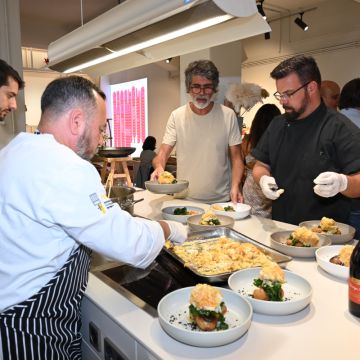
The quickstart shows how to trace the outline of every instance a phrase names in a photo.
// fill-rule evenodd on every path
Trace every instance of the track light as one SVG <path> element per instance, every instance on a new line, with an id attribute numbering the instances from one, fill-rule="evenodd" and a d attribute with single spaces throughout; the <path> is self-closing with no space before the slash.
<path id="1" fill-rule="evenodd" d="M 294 21 L 303 31 L 307 31 L 309 27 L 302 19 L 304 14 L 304 12 L 300 12 L 302 13 L 299 13 L 300 17 L 297 17 Z"/>
<path id="2" fill-rule="evenodd" d="M 264 0 L 261 0 L 261 1 L 257 3 L 257 7 L 258 11 L 263 18 L 265 21 L 266 19 L 267 18 L 265 13 L 263 9 L 263 4 Z"/>
<path id="3" fill-rule="evenodd" d="M 164 61 L 168 64 L 172 61 L 172 58 L 168 58 Z"/>
<path id="4" fill-rule="evenodd" d="M 264 32 L 264 36 L 265 40 L 269 40 L 271 35 L 271 33 L 270 32 L 266 32 L 265 34 Z"/>

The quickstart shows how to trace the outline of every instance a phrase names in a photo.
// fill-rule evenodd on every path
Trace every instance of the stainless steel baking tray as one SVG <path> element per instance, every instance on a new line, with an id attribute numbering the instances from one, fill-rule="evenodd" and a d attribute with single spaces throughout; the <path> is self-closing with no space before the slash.
<path id="1" fill-rule="evenodd" d="M 203 241 L 205 242 L 218 237 L 224 236 L 240 243 L 251 243 L 268 256 L 275 262 L 277 262 L 281 267 L 285 267 L 288 262 L 292 260 L 292 257 L 288 256 L 277 251 L 267 246 L 262 244 L 257 241 L 246 236 L 232 229 L 223 227 L 220 227 L 213 230 L 209 230 L 198 232 L 194 232 L 189 234 L 187 241 Z M 208 283 L 223 282 L 227 280 L 227 279 L 233 272 L 220 273 L 215 275 L 205 275 L 198 272 L 196 268 L 186 267 L 191 271 L 199 277 L 203 281 Z M 176 254 L 172 250 L 171 248 L 168 249 L 164 247 L 164 250 L 183 265 L 184 265 L 184 261 Z"/>

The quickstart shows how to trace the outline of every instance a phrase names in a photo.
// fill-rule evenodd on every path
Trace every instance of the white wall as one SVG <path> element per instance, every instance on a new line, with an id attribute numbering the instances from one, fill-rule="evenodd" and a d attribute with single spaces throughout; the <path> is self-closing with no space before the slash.
<path id="1" fill-rule="evenodd" d="M 24 91 L 25 99 L 25 103 L 27 110 L 25 114 L 26 116 L 26 124 L 30 126 L 36 126 L 39 122 L 41 113 L 40 104 L 41 96 L 47 85 L 55 78 L 59 77 L 59 73 L 50 73 L 30 71 L 25 71 L 24 74 L 25 86 Z"/>
<path id="2" fill-rule="evenodd" d="M 280 106 L 272 94 L 276 91 L 275 81 L 270 78 L 270 73 L 283 59 L 296 54 L 303 53 L 314 56 L 319 66 L 323 79 L 334 80 L 341 86 L 353 78 L 360 76 L 360 67 L 359 63 L 360 55 L 360 4 L 352 0 L 328 0 L 319 4 L 316 10 L 306 13 L 302 19 L 311 27 L 304 33 L 294 22 L 295 16 L 276 21 L 270 23 L 272 31 L 270 40 L 265 40 L 263 35 L 243 40 L 243 46 L 247 59 L 242 66 L 242 81 L 255 83 L 266 89 L 272 95 L 263 102 L 275 103 Z M 246 124 L 250 126 L 255 113 L 262 104 L 257 104 L 252 110 L 244 115 Z"/>

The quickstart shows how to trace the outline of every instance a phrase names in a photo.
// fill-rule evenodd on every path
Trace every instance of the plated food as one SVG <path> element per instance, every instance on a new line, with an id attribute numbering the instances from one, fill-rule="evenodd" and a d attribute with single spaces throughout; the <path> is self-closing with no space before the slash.
<path id="1" fill-rule="evenodd" d="M 313 231 L 305 227 L 299 227 L 299 228 L 292 232 L 289 236 L 286 242 L 286 245 L 300 247 L 316 247 L 319 243 L 320 239 L 317 235 L 313 233 Z"/>
<path id="2" fill-rule="evenodd" d="M 276 263 L 270 261 L 263 265 L 263 266 L 259 273 L 259 277 L 255 279 L 253 283 L 256 287 L 252 295 L 254 299 L 262 300 L 267 301 L 283 301 L 284 297 L 284 292 L 282 286 L 285 282 L 285 277 L 283 269 Z"/>
<path id="3" fill-rule="evenodd" d="M 311 231 L 319 233 L 333 234 L 340 235 L 341 233 L 341 231 L 337 225 L 334 219 L 325 217 L 323 217 L 320 221 L 319 225 L 311 227 Z"/>
<path id="4" fill-rule="evenodd" d="M 177 182 L 176 178 L 169 172 L 165 171 L 159 175 L 158 179 L 158 183 L 161 184 L 173 184 L 177 183 Z"/>
<path id="5" fill-rule="evenodd" d="M 326 246 L 317 250 L 316 253 L 316 259 L 318 264 L 323 270 L 332 275 L 338 278 L 342 279 L 347 280 L 349 276 L 349 263 L 352 251 L 353 251 L 354 247 L 353 245 L 333 245 L 331 246 Z"/>
<path id="6" fill-rule="evenodd" d="M 187 189 L 190 183 L 186 180 L 181 180 L 177 179 L 176 182 L 166 183 L 167 182 L 161 183 L 157 181 L 145 181 L 145 186 L 148 191 L 158 194 L 172 194 L 181 192 Z"/>
<path id="7" fill-rule="evenodd" d="M 234 272 L 237 270 L 252 267 L 261 266 L 268 262 L 271 258 L 253 244 L 249 243 L 241 243 L 226 237 L 221 237 L 203 241 L 194 241 L 186 242 L 181 245 L 173 245 L 171 251 L 180 258 L 185 266 L 195 270 L 198 274 L 205 275 L 216 275 Z"/>
<path id="8" fill-rule="evenodd" d="M 189 318 L 191 322 L 201 330 L 206 331 L 221 330 L 225 330 L 229 328 L 229 326 L 225 321 L 225 315 L 228 311 L 223 299 L 222 292 L 217 288 L 207 284 L 197 284 L 191 292 L 189 310 Z"/>
<path id="9" fill-rule="evenodd" d="M 208 211 L 202 215 L 199 222 L 200 225 L 221 225 L 221 223 L 219 219 L 213 212 L 209 211 Z"/>
<path id="10" fill-rule="evenodd" d="M 348 267 L 350 266 L 350 259 L 355 246 L 353 245 L 345 245 L 340 249 L 338 254 L 330 258 L 330 262 L 337 265 Z"/>
<path id="11" fill-rule="evenodd" d="M 210 347 L 224 345 L 232 342 L 244 335 L 250 326 L 252 315 L 252 309 L 249 301 L 243 298 L 238 294 L 230 290 L 216 287 L 209 290 L 207 287 L 199 286 L 193 295 L 194 287 L 183 288 L 170 293 L 161 299 L 158 305 L 158 313 L 160 325 L 168 335 L 179 341 L 193 346 Z M 198 309 L 204 315 L 214 315 L 211 309 L 220 310 L 215 312 L 221 314 L 221 306 L 217 305 L 219 300 L 226 305 L 226 311 L 223 315 L 223 324 L 227 325 L 226 329 L 216 328 L 212 330 L 202 330 L 194 322 L 194 315 L 191 315 L 189 308 L 192 305 Z M 215 301 L 207 296 L 215 296 Z M 219 320 L 215 325 L 220 326 Z"/>
<path id="12" fill-rule="evenodd" d="M 198 214 L 202 214 L 205 212 L 203 208 L 192 206 L 169 206 L 162 209 L 162 217 L 166 220 L 172 220 L 180 222 L 184 224 L 187 224 L 187 220 L 190 216 Z"/>
<path id="13" fill-rule="evenodd" d="M 309 229 L 304 230 L 304 228 L 300 228 L 294 231 L 283 231 L 275 232 L 270 235 L 270 239 L 271 247 L 285 254 L 295 257 L 315 257 L 315 252 L 318 248 L 322 246 L 326 246 L 331 244 L 331 240 L 327 237 L 323 235 L 312 233 Z"/>
<path id="14" fill-rule="evenodd" d="M 210 210 L 214 212 L 215 214 L 220 215 L 224 215 L 232 217 L 236 220 L 239 220 L 249 216 L 251 210 L 251 206 L 246 204 L 241 203 L 233 204 L 232 202 L 228 202 L 226 203 L 219 203 L 213 204 L 210 206 Z"/>
<path id="15" fill-rule="evenodd" d="M 201 215 L 193 215 L 188 218 L 187 221 L 190 229 L 194 231 L 200 231 L 214 228 L 222 226 L 227 227 L 232 227 L 234 224 L 234 219 L 229 216 L 220 215 L 216 215 L 212 212 L 207 212 Z"/>
<path id="16" fill-rule="evenodd" d="M 343 244 L 353 239 L 355 235 L 355 228 L 349 225 L 337 222 L 330 218 L 324 217 L 320 220 L 313 220 L 301 222 L 298 226 L 303 226 L 308 228 L 315 232 L 320 234 L 326 236 L 331 239 L 332 244 Z"/>
<path id="17" fill-rule="evenodd" d="M 256 268 L 252 268 L 237 271 L 228 278 L 228 284 L 231 289 L 247 299 L 248 299 L 253 307 L 254 312 L 270 315 L 288 315 L 300 311 L 310 304 L 312 294 L 312 288 L 309 282 L 300 276 L 290 271 L 280 269 L 284 274 L 279 277 L 279 270 L 271 271 L 267 270 L 268 274 L 261 274 L 262 269 Z M 260 299 L 254 298 L 254 291 L 259 288 L 256 284 L 258 279 L 265 281 L 272 287 L 272 290 L 268 289 L 268 292 L 275 292 L 277 300 Z"/>

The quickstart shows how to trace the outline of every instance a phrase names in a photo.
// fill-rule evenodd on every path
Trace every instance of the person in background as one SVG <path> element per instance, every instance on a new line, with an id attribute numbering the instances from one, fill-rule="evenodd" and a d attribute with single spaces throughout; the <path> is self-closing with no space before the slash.
<path id="1" fill-rule="evenodd" d="M 54 80 L 46 88 L 41 99 L 41 117 L 37 134 L 20 133 L 0 151 L 0 204 L 1 212 L 0 241 L 0 282 L 1 286 L 0 309 L 0 330 L 3 359 L 81 359 L 80 306 L 87 282 L 91 249 L 107 257 L 143 268 L 147 267 L 155 258 L 163 247 L 166 238 L 179 243 L 186 239 L 186 228 L 179 223 L 166 221 L 157 222 L 133 217 L 107 197 L 99 175 L 95 168 L 89 161 L 102 143 L 106 125 L 105 94 L 87 79 L 77 76 L 70 76 Z"/>
<path id="2" fill-rule="evenodd" d="M 18 94 L 19 90 L 23 89 L 25 84 L 16 70 L 7 63 L 4 60 L 0 59 L 0 121 L 4 121 L 6 115 L 17 108 L 16 97 Z"/>
<path id="3" fill-rule="evenodd" d="M 151 180 L 156 180 L 160 174 L 164 171 L 165 165 L 176 144 L 177 166 L 177 179 L 189 180 L 188 197 L 192 199 L 212 203 L 228 201 L 237 202 L 242 202 L 242 195 L 240 191 L 240 184 L 244 169 L 244 165 L 241 156 L 241 136 L 235 112 L 226 106 L 214 102 L 214 98 L 218 89 L 219 79 L 219 72 L 215 65 L 209 60 L 201 60 L 190 63 L 185 71 L 185 83 L 187 92 L 189 96 L 189 103 L 173 111 L 167 123 L 165 134 L 157 156 L 153 160 L 154 171 L 151 176 Z"/>
<path id="4" fill-rule="evenodd" d="M 320 92 L 321 76 L 318 66 L 312 57 L 300 55 L 284 60 L 270 74 L 276 81 L 277 91 L 274 95 L 280 102 L 286 112 L 272 121 L 252 153 L 257 160 L 253 169 L 254 180 L 259 183 L 264 194 L 268 198 L 274 200 L 272 204 L 272 219 L 294 224 L 307 220 L 320 219 L 325 216 L 344 223 L 348 223 L 351 198 L 360 197 L 360 131 L 352 122 L 343 115 L 330 109 L 321 101 Z"/>
<path id="5" fill-rule="evenodd" d="M 357 127 L 360 127 L 360 78 L 355 78 L 346 83 L 342 89 L 340 94 L 339 105 L 340 112 L 350 119 Z M 356 230 L 355 238 L 360 240 L 360 198 L 352 199 L 351 207 L 351 211 L 350 215 L 349 222 Z"/>
<path id="6" fill-rule="evenodd" d="M 360 128 L 360 78 L 355 78 L 346 83 L 342 89 L 340 95 L 339 102 L 339 106 L 340 112 L 346 116 L 356 125 Z"/>
<path id="7" fill-rule="evenodd" d="M 339 85 L 335 82 L 330 80 L 325 80 L 321 82 L 321 86 L 320 91 L 321 97 L 327 107 L 332 108 L 337 112 L 340 93 L 340 89 Z"/>
<path id="8" fill-rule="evenodd" d="M 271 200 L 265 197 L 259 185 L 255 182 L 252 174 L 252 170 L 256 160 L 251 154 L 251 150 L 255 148 L 262 135 L 271 122 L 273 118 L 281 114 L 279 108 L 273 104 L 264 104 L 258 109 L 252 122 L 249 135 L 245 137 L 241 145 L 243 156 L 245 163 L 245 169 L 246 175 L 243 187 L 243 191 L 244 203 L 251 205 L 251 214 L 261 216 L 267 218 L 271 218 Z"/>
<path id="9" fill-rule="evenodd" d="M 152 161 L 156 155 L 155 151 L 156 145 L 156 138 L 152 136 L 148 136 L 144 141 L 142 148 L 143 150 L 140 155 L 140 162 L 138 170 L 136 176 L 135 185 L 138 187 L 145 188 L 145 181 L 149 180 L 152 171 L 154 170 L 152 166 Z"/>

